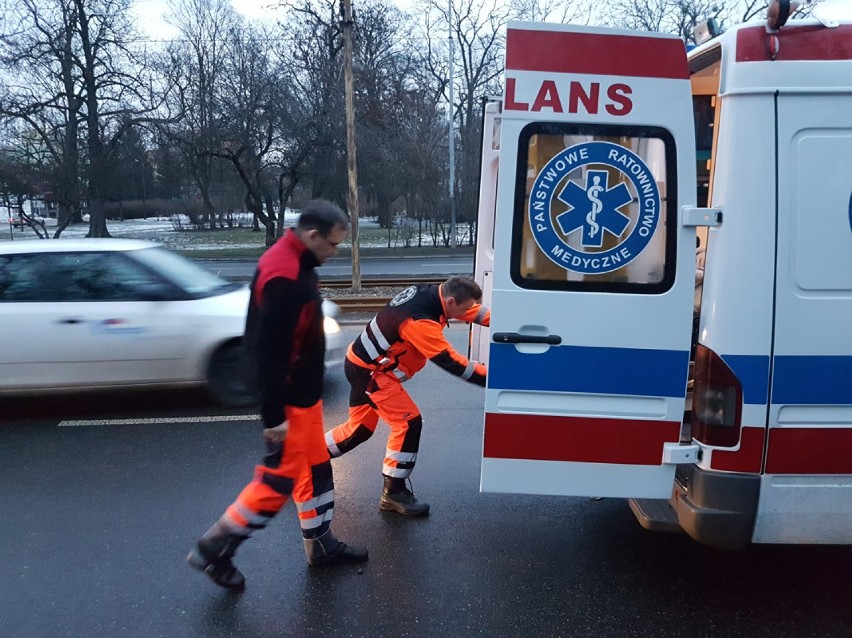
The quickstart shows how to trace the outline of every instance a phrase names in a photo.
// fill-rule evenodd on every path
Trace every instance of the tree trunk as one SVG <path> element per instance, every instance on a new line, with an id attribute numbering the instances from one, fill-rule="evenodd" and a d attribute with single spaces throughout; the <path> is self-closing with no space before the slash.
<path id="1" fill-rule="evenodd" d="M 276 218 L 274 210 L 273 201 L 271 196 L 265 194 L 264 201 L 267 211 L 266 216 L 267 220 L 265 224 L 266 228 L 265 245 L 268 247 L 274 244 L 276 240 Z"/>
<path id="2" fill-rule="evenodd" d="M 279 213 L 277 221 L 277 237 L 283 236 L 285 228 L 285 212 L 289 201 L 298 183 L 298 178 L 291 178 L 288 182 L 286 189 L 283 185 L 283 174 L 279 180 L 279 188 L 278 192 L 279 202 Z"/>
<path id="3" fill-rule="evenodd" d="M 99 100 L 97 88 L 99 64 L 94 52 L 89 29 L 91 16 L 88 15 L 85 0 L 75 0 L 79 30 L 85 64 L 82 72 L 87 110 L 87 142 L 89 158 L 88 181 L 89 189 L 88 194 L 90 219 L 88 237 L 110 237 L 106 224 L 103 202 L 105 171 L 106 165 L 100 127 Z"/>

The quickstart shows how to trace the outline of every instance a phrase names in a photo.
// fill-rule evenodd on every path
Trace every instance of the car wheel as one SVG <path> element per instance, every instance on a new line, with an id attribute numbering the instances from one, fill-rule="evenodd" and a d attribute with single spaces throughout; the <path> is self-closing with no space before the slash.
<path id="1" fill-rule="evenodd" d="M 242 349 L 240 345 L 234 344 L 218 349 L 211 357 L 208 368 L 208 390 L 212 398 L 220 404 L 233 407 L 243 407 L 252 405 L 255 401 L 248 390 L 243 377 L 242 354 Z"/>

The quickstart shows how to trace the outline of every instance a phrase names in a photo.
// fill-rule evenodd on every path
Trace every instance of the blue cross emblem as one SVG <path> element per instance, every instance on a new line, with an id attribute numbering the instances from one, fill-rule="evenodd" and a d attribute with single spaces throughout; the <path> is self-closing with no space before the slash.
<path id="1" fill-rule="evenodd" d="M 557 196 L 559 200 L 569 206 L 569 210 L 558 215 L 556 220 L 562 232 L 566 235 L 582 228 L 582 247 L 603 247 L 604 230 L 619 238 L 630 223 L 630 218 L 617 210 L 632 201 L 631 193 L 623 182 L 608 190 L 608 171 L 590 170 L 586 174 L 586 185 L 584 189 L 571 180 Z"/>

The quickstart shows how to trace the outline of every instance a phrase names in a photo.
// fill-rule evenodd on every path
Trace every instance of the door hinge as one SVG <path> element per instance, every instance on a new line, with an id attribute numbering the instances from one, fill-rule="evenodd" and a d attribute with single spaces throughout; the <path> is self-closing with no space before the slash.
<path id="1" fill-rule="evenodd" d="M 698 461 L 699 447 L 697 444 L 665 443 L 663 453 L 663 464 L 692 464 Z"/>
<path id="2" fill-rule="evenodd" d="M 686 227 L 717 227 L 721 225 L 723 217 L 722 209 L 717 207 L 715 208 L 701 208 L 684 206 L 682 209 L 682 225 Z"/>

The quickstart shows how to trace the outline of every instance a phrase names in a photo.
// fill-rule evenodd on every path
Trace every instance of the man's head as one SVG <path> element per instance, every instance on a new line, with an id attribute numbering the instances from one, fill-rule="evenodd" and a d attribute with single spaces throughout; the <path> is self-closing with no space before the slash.
<path id="1" fill-rule="evenodd" d="M 473 305 L 481 300 L 482 296 L 482 291 L 479 285 L 471 277 L 461 276 L 455 276 L 450 278 L 442 285 L 441 290 L 447 317 L 449 319 L 459 318 L 467 312 Z"/>
<path id="2" fill-rule="evenodd" d="M 349 224 L 347 217 L 337 205 L 325 200 L 312 200 L 302 209 L 296 228 L 296 233 L 307 248 L 313 252 L 321 264 L 337 253 L 337 247 L 343 240 L 348 232 Z"/>

